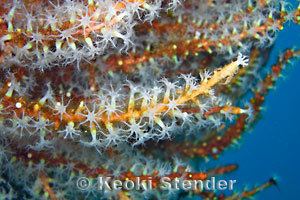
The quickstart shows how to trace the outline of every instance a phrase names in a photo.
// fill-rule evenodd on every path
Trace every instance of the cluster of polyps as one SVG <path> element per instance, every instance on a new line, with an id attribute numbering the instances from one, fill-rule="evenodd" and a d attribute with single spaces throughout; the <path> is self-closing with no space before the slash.
<path id="1" fill-rule="evenodd" d="M 4 58 L 0 58 L 0 63 L 4 63 L 3 66 L 9 66 L 15 64 L 25 65 L 30 68 L 35 68 L 43 70 L 55 66 L 63 66 L 77 62 L 77 68 L 82 60 L 91 60 L 102 55 L 116 53 L 116 49 L 120 52 L 128 52 L 131 47 L 145 45 L 142 43 L 157 41 L 158 38 L 152 37 L 153 41 L 146 40 L 151 37 L 151 33 L 145 38 L 136 36 L 134 27 L 139 23 L 150 22 L 157 18 L 162 11 L 173 10 L 174 14 L 178 16 L 178 25 L 187 30 L 184 36 L 194 40 L 194 51 L 202 50 L 212 53 L 215 49 L 220 53 L 228 52 L 232 54 L 236 51 L 248 51 L 254 41 L 260 45 L 268 45 L 274 41 L 275 32 L 282 28 L 283 22 L 290 19 L 293 15 L 286 16 L 286 5 L 283 1 L 281 7 L 282 12 L 278 14 L 278 2 L 274 1 L 255 3 L 249 0 L 247 4 L 239 2 L 231 3 L 221 1 L 213 4 L 204 2 L 193 3 L 175 10 L 176 6 L 181 5 L 178 0 L 163 1 L 159 0 L 153 1 L 139 0 L 117 1 L 107 0 L 103 1 L 97 0 L 79 2 L 75 1 L 64 1 L 58 4 L 51 2 L 41 2 L 33 7 L 20 1 L 9 1 L 2 2 L 3 13 L 0 17 L 0 25 L 4 29 L 0 35 L 0 51 L 4 52 Z M 277 15 L 281 15 L 283 19 L 278 20 Z M 171 20 L 165 20 L 166 24 Z M 247 12 L 243 12 L 246 8 Z"/>
<path id="2" fill-rule="evenodd" d="M 142 0 L 132 1 L 123 1 L 100 0 L 87 2 L 73 1 L 65 1 L 60 4 L 55 4 L 50 1 L 41 3 L 32 7 L 20 1 L 2 2 L 5 12 L 1 16 L 0 24 L 6 24 L 7 28 L 0 36 L 0 46 L 1 50 L 9 47 L 14 56 L 9 56 L 6 60 L 6 64 L 13 63 L 22 64 L 32 68 L 36 68 L 43 69 L 59 65 L 59 66 L 69 64 L 75 61 L 79 62 L 84 59 L 91 60 L 94 56 L 104 54 L 106 49 L 110 47 L 118 48 L 119 51 L 127 51 L 132 44 L 133 28 L 138 21 L 146 21 L 151 22 L 154 18 L 158 16 L 159 10 L 163 9 L 162 2 L 158 1 L 150 2 Z M 18 46 L 9 44 L 18 41 Z M 170 7 L 175 6 L 171 1 Z"/>
<path id="3" fill-rule="evenodd" d="M 78 105 L 64 94 L 59 95 L 55 93 L 49 84 L 47 84 L 47 89 L 42 97 L 30 102 L 29 97 L 25 95 L 21 96 L 18 92 L 20 84 L 12 74 L 13 79 L 8 83 L 3 100 L 3 104 L 7 107 L 13 106 L 17 109 L 11 111 L 13 125 L 9 128 L 12 133 L 17 132 L 22 135 L 27 132 L 31 135 L 38 134 L 39 140 L 37 146 L 39 147 L 44 145 L 48 142 L 46 138 L 49 133 L 57 132 L 65 138 L 79 138 L 80 141 L 89 146 L 105 147 L 118 145 L 123 142 L 128 142 L 134 145 L 141 144 L 150 139 L 159 140 L 169 138 L 181 128 L 185 127 L 194 130 L 205 125 L 215 127 L 220 126 L 222 117 L 206 119 L 205 112 L 214 107 L 228 105 L 228 101 L 221 96 L 216 95 L 213 91 L 215 86 L 220 83 L 228 84 L 238 71 L 240 67 L 248 65 L 248 58 L 240 54 L 238 58 L 234 61 L 218 69 L 211 73 L 205 72 L 200 74 L 201 81 L 190 75 L 183 75 L 178 79 L 178 83 L 171 82 L 166 79 L 157 82 L 154 87 L 150 88 L 137 86 L 130 82 L 118 90 L 111 88 L 101 88 L 97 91 L 82 99 Z M 247 113 L 247 111 L 242 109 L 222 109 L 227 118 L 229 114 L 236 114 Z M 81 133 L 82 127 L 86 127 L 87 132 L 90 133 L 90 137 L 85 137 L 86 132 Z M 22 101 L 17 100 L 22 97 Z"/>

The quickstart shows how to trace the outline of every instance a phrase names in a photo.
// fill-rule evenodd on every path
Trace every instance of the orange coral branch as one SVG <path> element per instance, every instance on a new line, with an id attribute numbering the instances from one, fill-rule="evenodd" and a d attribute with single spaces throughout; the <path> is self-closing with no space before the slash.
<path id="1" fill-rule="evenodd" d="M 49 183 L 48 178 L 44 172 L 40 172 L 39 175 L 39 177 L 43 186 L 44 190 L 44 191 L 48 193 L 51 200 L 58 200 L 58 199 L 55 194 L 51 187 L 50 187 Z"/>

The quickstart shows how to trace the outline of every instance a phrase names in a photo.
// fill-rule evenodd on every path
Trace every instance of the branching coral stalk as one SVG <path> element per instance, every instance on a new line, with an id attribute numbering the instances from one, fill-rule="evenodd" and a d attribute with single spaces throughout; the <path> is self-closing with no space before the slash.
<path id="1" fill-rule="evenodd" d="M 44 172 L 41 172 L 39 177 L 40 177 L 41 182 L 44 187 L 45 192 L 47 192 L 48 196 L 49 194 L 50 200 L 59 200 L 56 197 L 55 193 L 54 193 L 49 184 L 48 178 L 49 179 L 45 174 Z"/>
<path id="2" fill-rule="evenodd" d="M 234 124 L 233 124 L 226 129 L 222 135 L 218 135 L 207 140 L 203 141 L 200 140 L 198 144 L 191 144 L 188 142 L 185 144 L 179 144 L 179 146 L 172 144 L 172 148 L 180 149 L 183 154 L 191 156 L 198 156 L 206 158 L 209 157 L 217 158 L 225 149 L 234 144 L 241 138 L 246 128 L 250 125 L 248 119 L 249 115 L 243 114 L 237 118 Z M 300 56 L 300 51 L 298 50 L 287 49 L 280 57 L 277 63 L 272 66 L 270 70 L 271 70 L 259 84 L 258 90 L 254 91 L 253 96 L 250 100 L 252 109 L 252 118 L 251 123 L 254 123 L 260 115 L 261 107 L 265 100 L 265 97 L 276 82 L 285 66 L 293 59 Z M 215 107 L 204 114 L 208 116 L 220 112 L 225 109 L 231 109 L 231 113 L 234 110 L 239 110 L 239 108 L 223 107 Z M 165 144 L 164 146 L 169 146 Z"/>
<path id="3" fill-rule="evenodd" d="M 59 101 L 55 101 L 50 88 L 42 98 L 36 102 L 26 102 L 26 99 L 14 98 L 12 87 L 16 87 L 9 81 L 2 94 L 6 93 L 1 103 L 6 107 L 16 107 L 15 112 L 17 118 L 21 114 L 23 120 L 26 115 L 31 119 L 36 119 L 27 121 L 28 125 L 34 121 L 33 127 L 43 135 L 49 130 L 53 130 L 61 129 L 57 132 L 65 132 L 65 136 L 72 135 L 78 135 L 77 130 L 81 124 L 89 129 L 92 140 L 87 144 L 95 146 L 101 146 L 101 142 L 97 137 L 104 140 L 107 146 L 115 145 L 124 140 L 129 140 L 134 139 L 139 143 L 143 143 L 148 140 L 157 137 L 159 140 L 169 136 L 175 127 L 176 121 L 181 121 L 182 124 L 193 124 L 192 120 L 197 113 L 191 113 L 183 112 L 184 108 L 202 107 L 200 97 L 204 96 L 210 100 L 210 98 L 217 98 L 212 93 L 214 87 L 222 82 L 227 85 L 232 78 L 238 71 L 240 66 L 246 66 L 248 63 L 248 59 L 240 54 L 237 60 L 221 68 L 214 71 L 212 75 L 207 74 L 201 75 L 202 81 L 198 84 L 195 78 L 190 76 L 183 76 L 186 85 L 180 86 L 164 80 L 166 86 L 164 90 L 159 86 L 147 91 L 143 91 L 130 84 L 129 95 L 126 99 L 127 105 L 120 105 L 119 95 L 112 90 L 105 96 L 96 98 L 90 103 L 82 101 L 79 106 L 72 109 L 67 108 L 69 104 L 65 104 Z M 246 110 L 236 108 L 234 109 L 227 109 L 227 113 L 236 114 L 247 113 Z M 47 108 L 46 101 L 50 104 L 54 102 L 54 110 L 57 110 L 60 115 L 53 115 L 53 110 Z M 151 133 L 146 133 L 144 127 L 150 127 Z M 42 123 L 43 127 L 36 127 Z M 204 114 L 199 111 L 200 117 Z M 100 101 L 102 97 L 106 101 Z"/>
<path id="4" fill-rule="evenodd" d="M 107 66 L 106 69 L 113 71 L 120 69 L 126 72 L 131 72 L 140 65 L 151 60 L 163 57 L 163 56 L 178 57 L 184 60 L 188 59 L 192 55 L 198 54 L 204 52 L 211 53 L 215 52 L 222 53 L 229 52 L 231 55 L 235 48 L 243 51 L 247 51 L 251 45 L 250 41 L 263 45 L 267 45 L 275 39 L 275 32 L 283 29 L 283 25 L 286 21 L 291 20 L 291 16 L 287 14 L 286 5 L 281 5 L 281 10 L 276 14 L 273 12 L 263 15 L 261 10 L 274 6 L 274 2 L 270 2 L 263 5 L 257 5 L 255 9 L 251 3 L 244 7 L 233 11 L 228 8 L 228 13 L 225 12 L 207 19 L 195 19 L 188 15 L 181 19 L 180 16 L 177 22 L 171 20 L 164 23 L 160 21 L 154 21 L 153 25 L 139 27 L 143 33 L 148 29 L 150 33 L 154 28 L 157 35 L 158 42 L 160 37 L 176 32 L 173 38 L 161 44 L 152 43 L 142 52 L 133 52 L 128 55 L 111 55 L 105 62 Z M 216 13 L 221 12 L 216 9 L 217 5 L 207 9 L 212 11 L 209 13 Z M 209 30 L 214 30 L 212 34 Z M 261 16 L 258 19 L 257 15 Z M 204 7 L 203 12 L 206 11 Z"/>

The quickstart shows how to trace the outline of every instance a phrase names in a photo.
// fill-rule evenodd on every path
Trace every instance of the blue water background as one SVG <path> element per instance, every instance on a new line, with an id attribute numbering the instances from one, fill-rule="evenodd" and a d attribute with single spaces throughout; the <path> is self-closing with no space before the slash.
<path id="1" fill-rule="evenodd" d="M 263 106 L 262 117 L 251 130 L 246 132 L 243 137 L 239 142 L 238 146 L 229 149 L 223 153 L 217 161 L 211 162 L 220 166 L 226 164 L 235 163 L 239 165 L 239 169 L 225 177 L 232 179 L 237 179 L 238 183 L 237 187 L 237 191 L 241 191 L 245 186 L 249 189 L 256 185 L 263 183 L 272 177 L 276 177 L 278 181 L 278 187 L 272 187 L 265 190 L 255 196 L 255 199 L 262 200 L 300 200 L 300 64 L 299 59 L 288 65 L 283 72 L 283 76 L 276 84 L 275 88 L 269 93 Z M 286 25 L 284 30 L 280 33 L 271 54 L 270 59 L 266 67 L 269 67 L 276 62 L 278 57 L 286 48 L 295 47 L 300 48 L 300 26 L 292 24 Z M 292 2 L 297 5 L 295 1 Z"/>

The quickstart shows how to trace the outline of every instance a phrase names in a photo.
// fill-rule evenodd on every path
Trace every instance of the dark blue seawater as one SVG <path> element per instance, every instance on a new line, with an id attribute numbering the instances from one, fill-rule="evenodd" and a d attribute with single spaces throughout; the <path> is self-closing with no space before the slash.
<path id="1" fill-rule="evenodd" d="M 252 129 L 246 132 L 240 141 L 238 147 L 231 148 L 223 153 L 218 161 L 213 161 L 214 164 L 225 165 L 223 164 L 235 163 L 239 165 L 239 169 L 225 177 L 228 178 L 237 179 L 238 183 L 237 191 L 241 191 L 246 185 L 249 190 L 256 184 L 260 184 L 275 176 L 278 181 L 278 187 L 272 187 L 265 190 L 255 196 L 255 199 L 262 200 L 300 200 L 300 59 L 298 58 L 291 63 L 283 72 L 283 76 L 276 84 L 275 88 L 269 93 L 263 106 L 262 118 L 256 123 Z M 293 47 L 300 48 L 300 26 L 291 23 L 286 25 L 284 30 L 280 33 L 271 54 L 270 59 L 266 67 L 269 67 L 277 61 L 278 55 L 287 48 Z"/>

